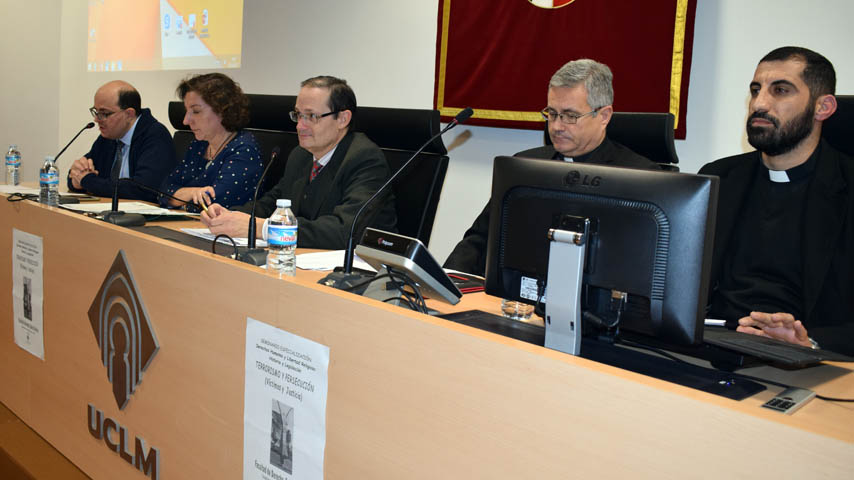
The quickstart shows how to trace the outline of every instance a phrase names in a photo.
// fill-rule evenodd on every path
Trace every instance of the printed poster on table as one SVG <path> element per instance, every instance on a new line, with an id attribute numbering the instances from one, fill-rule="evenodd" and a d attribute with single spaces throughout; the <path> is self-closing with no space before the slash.
<path id="1" fill-rule="evenodd" d="M 328 380 L 329 348 L 251 318 L 247 318 L 244 423 L 244 479 L 263 480 L 322 479 L 324 462 L 326 407 Z"/>
<path id="2" fill-rule="evenodd" d="M 12 286 L 14 333 L 14 338 L 17 345 L 44 361 L 43 300 L 43 242 L 41 237 L 18 230 L 13 228 L 12 269 L 13 280 Z"/>

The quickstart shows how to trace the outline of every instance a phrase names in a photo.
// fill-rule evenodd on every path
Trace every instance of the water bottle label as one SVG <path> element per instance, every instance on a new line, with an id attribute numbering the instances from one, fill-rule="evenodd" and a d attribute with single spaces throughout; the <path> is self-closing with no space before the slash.
<path id="1" fill-rule="evenodd" d="M 49 173 L 40 173 L 40 184 L 54 185 L 58 186 L 59 182 L 59 177 L 58 173 L 54 172 Z"/>
<path id="2" fill-rule="evenodd" d="M 19 166 L 21 162 L 21 157 L 17 155 L 7 155 L 5 158 L 7 167 L 8 166 Z"/>
<path id="3" fill-rule="evenodd" d="M 297 226 L 280 226 L 268 225 L 267 240 L 268 244 L 280 246 L 296 246 L 297 242 Z"/>

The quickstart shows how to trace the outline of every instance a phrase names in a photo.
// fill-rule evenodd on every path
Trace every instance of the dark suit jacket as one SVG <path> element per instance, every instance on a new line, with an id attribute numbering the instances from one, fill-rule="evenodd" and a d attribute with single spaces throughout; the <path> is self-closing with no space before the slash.
<path id="1" fill-rule="evenodd" d="M 481 276 L 485 275 L 487 245 L 489 228 L 490 200 L 472 225 L 465 233 L 463 238 L 455 247 L 445 262 L 443 267 Z M 645 169 L 660 169 L 657 164 L 637 154 L 620 144 L 612 141 L 606 137 L 596 149 L 576 159 L 579 163 L 584 163 Z M 514 155 L 520 157 L 546 159 L 556 159 L 560 157 L 553 147 L 549 145 L 520 152 Z"/>
<path id="2" fill-rule="evenodd" d="M 803 295 L 805 318 L 801 319 L 813 339 L 823 348 L 854 355 L 854 159 L 841 153 L 822 140 L 817 164 L 808 188 L 803 220 L 802 252 L 792 252 L 803 258 Z M 717 160 L 704 166 L 699 173 L 720 176 L 720 184 L 713 259 L 710 281 L 710 299 L 720 280 L 730 244 L 744 203 L 761 162 L 761 156 L 758 151 Z"/>
<path id="3" fill-rule="evenodd" d="M 331 159 L 313 181 L 309 182 L 313 161 L 312 153 L 298 146 L 290 152 L 282 179 L 257 202 L 256 215 L 260 218 L 268 217 L 274 212 L 276 199 L 291 199 L 292 210 L 298 218 L 298 246 L 308 248 L 345 249 L 355 214 L 390 176 L 390 170 L 382 152 L 368 137 L 361 133 L 350 132 L 339 142 Z M 366 225 L 396 233 L 396 213 L 393 195 L 390 189 L 387 196 L 374 202 L 373 207 L 360 218 L 356 241 L 360 240 L 360 233 Z M 236 209 L 248 213 L 252 210 L 252 201 Z"/>
<path id="4" fill-rule="evenodd" d="M 129 153 L 129 178 L 155 189 L 159 189 L 163 181 L 176 166 L 176 155 L 172 138 L 167 129 L 152 116 L 149 109 L 141 109 L 131 141 Z M 69 191 L 85 192 L 104 197 L 112 197 L 114 188 L 110 175 L 117 148 L 116 141 L 99 136 L 93 144 L 92 149 L 84 156 L 91 159 L 98 174 L 89 174 L 81 180 L 81 190 L 75 189 L 69 176 L 67 183 Z M 157 195 L 128 182 L 121 182 L 118 191 L 120 198 L 134 199 L 157 202 Z"/>

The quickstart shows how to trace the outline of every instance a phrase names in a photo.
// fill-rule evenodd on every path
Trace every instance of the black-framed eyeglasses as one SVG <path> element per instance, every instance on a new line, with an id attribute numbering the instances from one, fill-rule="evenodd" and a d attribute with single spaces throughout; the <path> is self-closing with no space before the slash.
<path id="1" fill-rule="evenodd" d="M 296 123 L 301 119 L 306 122 L 313 123 L 311 124 L 317 123 L 321 119 L 330 115 L 340 113 L 340 111 L 331 111 L 327 113 L 322 114 L 310 113 L 306 114 L 295 110 L 290 112 L 289 111 L 289 116 L 292 121 Z"/>
<path id="2" fill-rule="evenodd" d="M 601 108 L 601 107 L 592 110 L 584 114 L 578 114 L 567 112 L 560 113 L 548 108 L 546 108 L 540 112 L 544 119 L 550 122 L 553 122 L 559 118 L 562 123 L 568 125 L 576 124 L 579 119 L 589 115 L 595 115 Z"/>
<path id="3" fill-rule="evenodd" d="M 90 114 L 96 119 L 100 121 L 104 121 L 110 116 L 118 112 L 104 111 L 99 111 L 94 107 L 89 109 Z"/>

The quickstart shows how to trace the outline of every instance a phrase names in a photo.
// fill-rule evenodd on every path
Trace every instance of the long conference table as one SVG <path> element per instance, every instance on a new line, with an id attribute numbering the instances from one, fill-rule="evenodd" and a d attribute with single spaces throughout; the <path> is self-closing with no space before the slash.
<path id="1" fill-rule="evenodd" d="M 96 404 L 106 418 L 160 449 L 160 478 L 242 478 L 243 466 L 245 345 L 247 316 L 330 347 L 324 472 L 326 478 L 731 478 L 854 478 L 854 404 L 815 399 L 790 416 L 759 407 L 782 389 L 775 387 L 738 402 L 317 285 L 318 273 L 299 271 L 294 279 L 277 279 L 260 269 L 224 257 L 30 201 L 8 202 L 0 196 L 3 231 L 0 250 L 8 253 L 0 265 L 0 322 L 0 429 L 0 474 L 10 461 L 35 478 L 75 478 L 141 478 L 145 476 L 89 432 L 86 406 Z M 119 250 L 123 252 L 161 346 L 127 408 L 118 410 L 87 312 Z M 12 228 L 43 238 L 44 308 L 44 361 L 17 346 L 13 338 L 12 275 Z M 796 372 L 760 367 L 743 372 L 809 388 L 829 397 L 854 398 L 854 364 L 826 364 Z M 481 293 L 466 295 L 458 306 L 442 308 L 447 312 L 477 309 L 498 312 L 497 300 Z"/>

